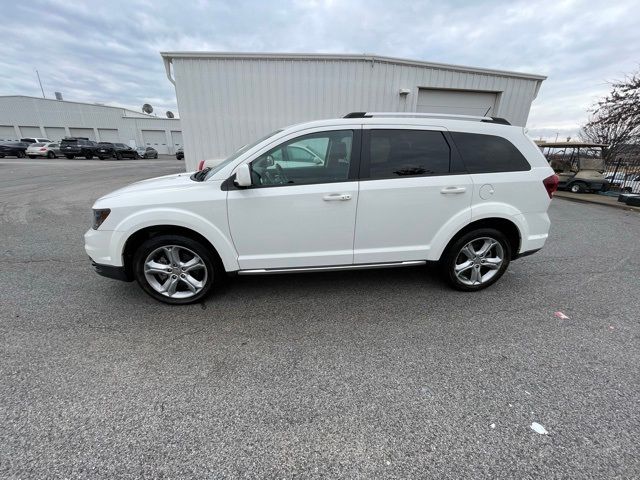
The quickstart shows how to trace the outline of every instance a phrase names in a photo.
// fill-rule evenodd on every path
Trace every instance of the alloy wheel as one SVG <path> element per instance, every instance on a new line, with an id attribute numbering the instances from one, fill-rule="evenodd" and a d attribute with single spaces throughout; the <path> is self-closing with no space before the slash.
<path id="1" fill-rule="evenodd" d="M 185 247 L 176 245 L 166 245 L 153 250 L 146 258 L 144 264 L 144 275 L 149 285 L 160 294 L 167 297 L 185 299 L 195 296 L 205 287 L 208 277 L 207 267 L 201 257 L 191 250 Z"/>
<path id="2" fill-rule="evenodd" d="M 496 239 L 489 237 L 480 237 L 469 242 L 461 249 L 456 257 L 454 268 L 454 273 L 457 279 L 463 284 L 469 286 L 474 286 L 481 285 L 489 281 L 497 274 L 504 262 L 504 250 L 501 244 Z"/>

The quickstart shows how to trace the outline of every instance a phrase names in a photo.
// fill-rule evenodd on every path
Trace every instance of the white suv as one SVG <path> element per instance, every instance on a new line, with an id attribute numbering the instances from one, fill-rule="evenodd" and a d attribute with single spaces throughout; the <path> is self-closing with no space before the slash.
<path id="1" fill-rule="evenodd" d="M 259 274 L 403 266 L 439 262 L 448 281 L 457 289 L 474 292 L 490 285 L 500 278 L 512 259 L 538 251 L 546 241 L 550 225 L 547 211 L 558 180 L 539 149 L 521 129 L 497 118 L 395 113 L 352 113 L 344 118 L 311 122 L 284 128 L 245 146 L 218 165 L 193 173 L 171 175 L 138 182 L 102 197 L 94 204 L 94 226 L 85 235 L 85 248 L 99 274 L 128 281 L 135 279 L 148 294 L 165 303 L 184 304 L 199 301 L 228 273 Z"/>

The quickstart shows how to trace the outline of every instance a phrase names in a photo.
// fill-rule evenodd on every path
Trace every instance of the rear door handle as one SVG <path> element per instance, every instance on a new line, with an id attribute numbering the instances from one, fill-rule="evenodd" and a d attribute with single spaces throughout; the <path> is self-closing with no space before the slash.
<path id="1" fill-rule="evenodd" d="M 346 201 L 351 200 L 352 197 L 351 194 L 328 194 L 330 195 L 325 195 L 323 198 L 324 201 Z"/>
<path id="2" fill-rule="evenodd" d="M 453 186 L 451 187 L 446 187 L 442 189 L 441 188 L 441 193 L 444 194 L 461 194 L 465 192 L 466 192 L 466 187 Z"/>

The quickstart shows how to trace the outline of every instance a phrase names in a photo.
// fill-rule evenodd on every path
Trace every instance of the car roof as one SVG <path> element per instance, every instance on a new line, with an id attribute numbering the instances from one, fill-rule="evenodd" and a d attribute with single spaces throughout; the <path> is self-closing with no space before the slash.
<path id="1" fill-rule="evenodd" d="M 401 112 L 396 116 L 392 113 L 379 114 L 383 116 L 338 118 L 312 121 L 287 126 L 282 129 L 282 134 L 287 134 L 308 129 L 320 127 L 329 127 L 345 125 L 344 127 L 365 125 L 406 126 L 419 126 L 439 128 L 455 131 L 470 132 L 502 135 L 516 129 L 522 133 L 523 127 L 505 124 L 500 121 L 488 121 L 480 119 L 491 117 L 478 117 L 461 115 L 431 114 L 416 114 Z"/>

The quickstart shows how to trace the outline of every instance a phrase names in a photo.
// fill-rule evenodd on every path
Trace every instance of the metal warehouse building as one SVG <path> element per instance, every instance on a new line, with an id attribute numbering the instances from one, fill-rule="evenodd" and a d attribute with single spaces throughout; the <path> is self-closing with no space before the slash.
<path id="1" fill-rule="evenodd" d="M 86 137 L 95 141 L 119 142 L 133 146 L 151 146 L 163 154 L 172 154 L 183 143 L 182 138 L 181 124 L 179 119 L 160 118 L 123 108 L 92 104 L 22 96 L 0 96 L 0 140 L 14 140 L 25 137 L 44 137 L 56 142 L 67 136 Z"/>
<path id="2" fill-rule="evenodd" d="M 545 76 L 366 55 L 224 53 L 189 52 L 163 52 L 163 58 L 168 78 L 175 86 L 184 133 L 187 168 L 192 170 L 200 159 L 222 159 L 241 146 L 280 127 L 304 121 L 339 117 L 351 111 L 387 111 L 453 113 L 504 117 L 515 125 L 525 126 L 532 102 L 536 97 Z"/>

